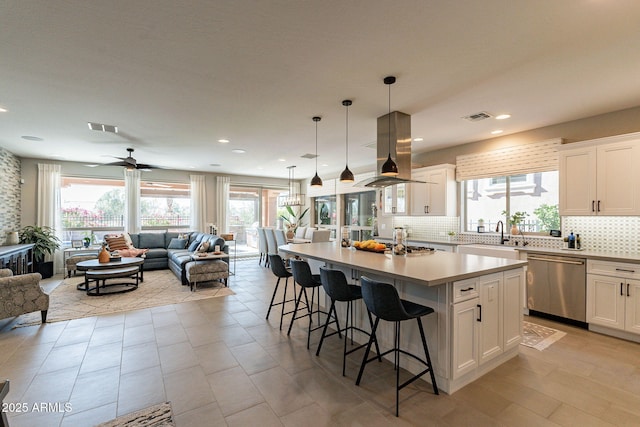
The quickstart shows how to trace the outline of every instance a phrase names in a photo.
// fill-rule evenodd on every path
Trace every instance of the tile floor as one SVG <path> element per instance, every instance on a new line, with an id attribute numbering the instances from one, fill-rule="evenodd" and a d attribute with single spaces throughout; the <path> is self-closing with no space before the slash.
<path id="1" fill-rule="evenodd" d="M 394 375 L 388 363 L 369 365 L 360 388 L 354 385 L 361 353 L 349 357 L 346 377 L 341 376 L 341 343 L 336 336 L 327 340 L 320 357 L 315 356 L 318 333 L 312 338 L 312 351 L 306 350 L 306 323 L 297 321 L 290 338 L 278 329 L 277 312 L 266 322 L 264 318 L 275 281 L 273 275 L 254 260 L 238 261 L 237 275 L 229 282 L 237 295 L 136 311 L 11 330 L 12 319 L 0 321 L 0 376 L 11 379 L 11 390 L 5 402 L 28 412 L 9 412 L 10 426 L 90 426 L 162 401 L 171 400 L 177 426 L 329 426 L 342 425 L 497 426 L 579 426 L 640 425 L 640 345 L 539 319 L 528 319 L 566 331 L 568 335 L 543 352 L 521 346 L 519 356 L 454 394 L 434 396 L 428 384 L 420 381 L 401 392 L 400 418 L 394 417 Z"/>

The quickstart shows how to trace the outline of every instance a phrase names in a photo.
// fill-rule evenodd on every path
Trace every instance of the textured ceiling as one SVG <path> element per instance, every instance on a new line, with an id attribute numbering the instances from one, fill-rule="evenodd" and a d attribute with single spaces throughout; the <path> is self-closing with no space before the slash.
<path id="1" fill-rule="evenodd" d="M 388 89 L 381 80 L 388 74 L 399 78 L 391 90 L 391 108 L 412 115 L 412 136 L 425 139 L 412 145 L 414 153 L 487 138 L 498 127 L 508 134 L 640 105 L 640 0 L 456 0 L 444 1 L 408 0 L 242 1 L 17 1 L 0 1 L 0 105 L 9 111 L 0 114 L 0 145 L 19 156 L 97 163 L 114 161 L 109 156 L 126 156 L 125 147 L 133 147 L 138 162 L 179 169 L 287 178 L 289 165 L 296 165 L 296 179 L 313 176 L 315 161 L 300 157 L 314 151 L 315 127 L 312 117 L 319 114 L 318 135 L 319 175 L 335 178 L 345 165 L 345 98 L 354 100 L 349 112 L 349 165 L 352 170 L 375 169 L 375 150 L 365 147 L 376 139 L 376 118 L 388 111 Z M 513 114 L 507 121 L 486 120 L 472 124 L 460 117 L 481 111 Z M 119 126 L 119 135 L 90 131 L 87 121 Z M 27 141 L 21 136 L 36 136 L 44 141 Z M 216 141 L 223 137 L 232 141 L 226 145 Z M 240 147 L 246 154 L 230 152 Z"/>

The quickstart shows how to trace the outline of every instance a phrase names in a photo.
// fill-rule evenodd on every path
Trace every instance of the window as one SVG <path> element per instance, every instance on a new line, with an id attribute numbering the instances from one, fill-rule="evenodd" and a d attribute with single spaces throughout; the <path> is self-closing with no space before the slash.
<path id="1" fill-rule="evenodd" d="M 531 233 L 546 233 L 551 229 L 560 229 L 560 219 L 558 211 L 559 189 L 558 171 L 554 171 L 508 176 L 469 180 L 462 182 L 465 193 L 465 231 L 477 231 L 477 227 L 482 221 L 486 231 L 494 231 L 498 220 L 506 221 L 507 217 L 519 212 L 524 212 L 528 215 L 520 225 L 521 231 Z M 502 214 L 506 211 L 507 215 Z"/>
<path id="2" fill-rule="evenodd" d="M 143 229 L 157 228 L 168 229 L 173 229 L 188 228 L 190 225 L 190 184 L 184 183 L 177 183 L 141 181 L 140 186 L 140 207 L 141 225 Z"/>
<path id="3" fill-rule="evenodd" d="M 121 230 L 125 227 L 123 222 L 125 201 L 124 196 L 124 180 L 69 177 L 61 177 L 61 199 L 63 234 L 63 241 L 80 240 L 85 237 L 90 237 L 93 230 Z"/>

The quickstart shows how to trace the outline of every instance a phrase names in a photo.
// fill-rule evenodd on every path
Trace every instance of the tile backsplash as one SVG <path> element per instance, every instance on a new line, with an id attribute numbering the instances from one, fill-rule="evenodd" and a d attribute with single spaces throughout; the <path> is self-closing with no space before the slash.
<path id="1" fill-rule="evenodd" d="M 562 235 L 566 236 L 572 232 L 580 235 L 583 248 L 596 251 L 640 254 L 640 217 L 634 216 L 624 217 L 598 216 L 588 217 L 562 217 Z M 393 218 L 393 226 L 403 226 L 409 230 L 409 236 L 415 239 L 436 240 L 448 240 L 448 232 L 453 230 L 457 233 L 460 227 L 460 217 L 435 217 L 401 216 Z M 486 233 L 475 233 L 469 232 L 456 236 L 457 241 L 467 243 L 476 243 L 499 244 L 499 234 L 490 232 Z M 562 238 L 553 238 L 546 236 L 535 237 L 527 235 L 523 239 L 531 246 L 550 248 L 563 248 L 566 244 Z M 512 246 L 516 241 L 520 246 L 523 240 L 522 236 L 516 236 L 507 243 Z"/>

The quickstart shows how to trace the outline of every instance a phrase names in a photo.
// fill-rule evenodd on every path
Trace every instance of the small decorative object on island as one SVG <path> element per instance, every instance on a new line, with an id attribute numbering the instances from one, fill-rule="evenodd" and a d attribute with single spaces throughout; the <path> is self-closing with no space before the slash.
<path id="1" fill-rule="evenodd" d="M 84 247 L 87 248 L 90 246 L 91 242 L 91 238 L 89 237 L 84 237 L 83 240 Z"/>
<path id="2" fill-rule="evenodd" d="M 109 253 L 106 248 L 106 244 L 103 243 L 102 247 L 99 253 L 98 258 L 99 263 L 106 263 L 110 262 L 111 257 Z"/>
<path id="3" fill-rule="evenodd" d="M 406 230 L 402 227 L 396 227 L 394 230 L 394 235 L 392 255 L 406 255 Z"/>
<path id="4" fill-rule="evenodd" d="M 347 247 L 347 248 L 351 246 L 350 237 L 350 227 L 348 226 L 343 226 L 341 229 L 341 246 L 343 247 Z"/>

